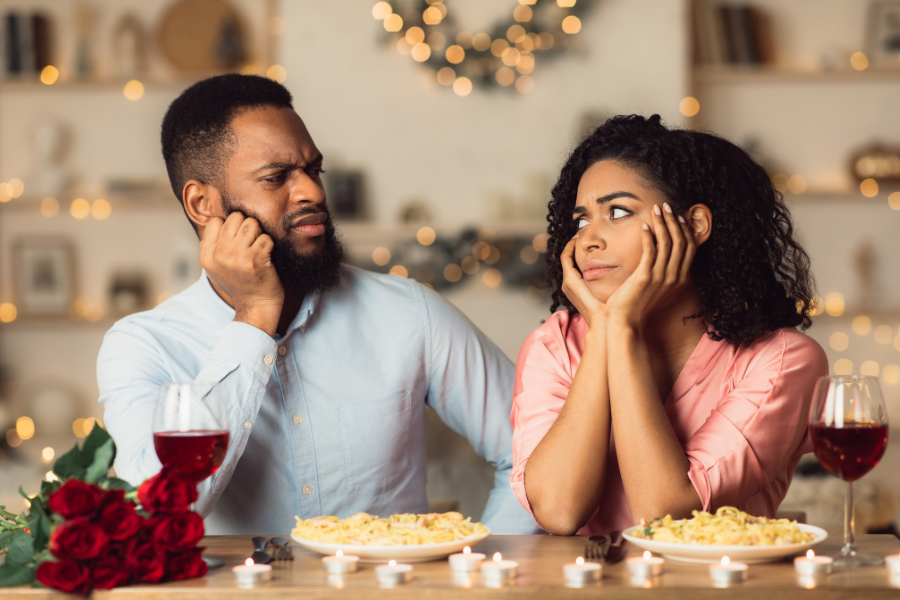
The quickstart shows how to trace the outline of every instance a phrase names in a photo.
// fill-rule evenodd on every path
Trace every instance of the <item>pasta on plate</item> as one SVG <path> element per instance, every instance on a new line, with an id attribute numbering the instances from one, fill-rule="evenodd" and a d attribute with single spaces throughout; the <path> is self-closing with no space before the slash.
<path id="1" fill-rule="evenodd" d="M 731 545 L 754 546 L 798 544 L 806 543 L 815 539 L 816 535 L 799 530 L 796 521 L 785 519 L 769 519 L 765 517 L 755 517 L 734 507 L 722 506 L 713 515 L 707 512 L 693 511 L 693 519 L 674 520 L 668 515 L 662 519 L 656 518 L 647 523 L 641 522 L 642 529 L 636 532 L 635 536 L 654 541 L 681 544 L 708 545 Z"/>
<path id="2" fill-rule="evenodd" d="M 303 520 L 296 516 L 297 525 L 292 531 L 295 537 L 311 541 L 323 543 L 358 545 L 416 545 L 458 541 L 474 537 L 485 537 L 489 532 L 486 527 L 480 523 L 471 523 L 471 518 L 465 518 L 458 512 L 415 514 L 396 514 L 387 518 L 381 518 L 365 513 L 359 513 L 342 520 L 334 516 L 320 517 Z"/>

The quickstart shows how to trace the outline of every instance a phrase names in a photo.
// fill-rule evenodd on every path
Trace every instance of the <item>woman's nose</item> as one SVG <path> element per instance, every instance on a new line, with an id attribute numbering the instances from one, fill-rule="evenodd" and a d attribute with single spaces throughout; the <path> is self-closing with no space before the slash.
<path id="1" fill-rule="evenodd" d="M 578 244 L 584 252 L 588 252 L 599 249 L 604 249 L 606 246 L 606 242 L 602 232 L 600 224 L 592 223 L 582 228 L 579 233 Z"/>

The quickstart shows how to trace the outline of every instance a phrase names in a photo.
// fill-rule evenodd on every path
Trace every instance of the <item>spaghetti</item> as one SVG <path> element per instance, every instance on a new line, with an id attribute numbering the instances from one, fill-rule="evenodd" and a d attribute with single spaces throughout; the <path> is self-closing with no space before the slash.
<path id="1" fill-rule="evenodd" d="M 669 514 L 663 519 L 656 518 L 645 524 L 642 519 L 642 529 L 634 535 L 653 541 L 683 544 L 708 545 L 776 545 L 797 544 L 812 541 L 816 536 L 811 533 L 800 531 L 796 522 L 786 519 L 769 519 L 765 517 L 755 517 L 734 507 L 722 506 L 713 515 L 707 512 L 693 511 L 693 519 L 673 520 Z"/>
<path id="2" fill-rule="evenodd" d="M 306 540 L 323 543 L 358 545 L 412 545 L 448 542 L 489 535 L 489 530 L 480 523 L 471 523 L 471 518 L 465 518 L 457 512 L 413 514 L 396 514 L 387 518 L 381 518 L 365 513 L 359 513 L 342 520 L 334 516 L 320 517 L 303 520 L 296 516 L 297 525 L 292 532 L 296 537 Z"/>

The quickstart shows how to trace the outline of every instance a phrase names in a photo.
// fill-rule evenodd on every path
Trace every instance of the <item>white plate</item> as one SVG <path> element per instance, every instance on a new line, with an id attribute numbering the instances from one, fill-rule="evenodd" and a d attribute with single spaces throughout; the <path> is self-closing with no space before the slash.
<path id="1" fill-rule="evenodd" d="M 634 526 L 624 531 L 623 536 L 627 541 L 640 548 L 672 560 L 697 563 L 717 563 L 726 555 L 733 561 L 751 564 L 775 561 L 787 557 L 803 553 L 823 542 L 827 537 L 827 531 L 811 525 L 797 524 L 799 531 L 816 534 L 816 538 L 809 542 L 796 544 L 751 546 L 741 545 L 700 545 L 653 541 L 633 535 L 636 531 L 641 530 L 640 526 Z"/>
<path id="2" fill-rule="evenodd" d="M 292 533 L 291 537 L 303 547 L 323 555 L 334 555 L 339 548 L 346 555 L 352 555 L 359 556 L 361 562 L 370 563 L 386 563 L 391 559 L 407 563 L 416 562 L 422 562 L 441 559 L 460 551 L 466 546 L 474 546 L 491 535 L 489 528 L 486 534 L 473 536 L 462 540 L 429 544 L 407 545 L 363 545 L 324 543 L 307 540 L 298 537 Z"/>

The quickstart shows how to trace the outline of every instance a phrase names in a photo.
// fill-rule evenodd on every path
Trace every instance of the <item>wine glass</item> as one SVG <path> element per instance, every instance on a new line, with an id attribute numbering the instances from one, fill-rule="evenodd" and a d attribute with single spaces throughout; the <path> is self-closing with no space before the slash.
<path id="1" fill-rule="evenodd" d="M 844 546 L 834 562 L 835 566 L 858 566 L 882 564 L 883 559 L 859 554 L 856 547 L 852 483 L 867 473 L 878 464 L 885 451 L 888 441 L 888 419 L 878 378 L 862 376 L 819 377 L 815 388 L 810 415 L 810 433 L 815 454 L 822 465 L 830 472 L 848 483 L 847 499 L 845 505 Z"/>
<path id="2" fill-rule="evenodd" d="M 216 472 L 224 460 L 229 439 L 225 406 L 219 390 L 213 385 L 190 382 L 167 382 L 162 385 L 158 393 L 153 424 L 153 436 L 156 453 L 163 466 L 171 469 L 177 476 L 197 484 Z"/>

